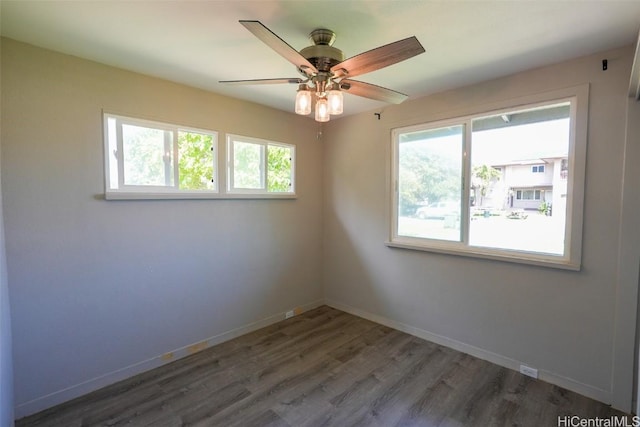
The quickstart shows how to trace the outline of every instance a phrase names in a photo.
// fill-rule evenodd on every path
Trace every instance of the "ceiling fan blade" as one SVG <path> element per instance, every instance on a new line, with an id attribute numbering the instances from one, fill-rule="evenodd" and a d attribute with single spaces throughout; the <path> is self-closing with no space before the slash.
<path id="1" fill-rule="evenodd" d="M 315 66 L 311 63 L 297 51 L 265 26 L 260 21 L 244 20 L 238 21 L 258 38 L 283 57 L 307 74 L 319 72 L 318 71 Z"/>
<path id="2" fill-rule="evenodd" d="M 408 95 L 386 88 L 364 82 L 353 80 L 342 80 L 340 84 L 340 88 L 350 94 L 394 104 L 399 104 L 408 98 Z"/>
<path id="3" fill-rule="evenodd" d="M 412 36 L 365 52 L 350 58 L 332 67 L 331 70 L 337 76 L 345 75 L 349 77 L 352 77 L 374 71 L 389 66 L 425 52 L 424 48 L 420 43 L 415 36 Z"/>
<path id="4" fill-rule="evenodd" d="M 222 83 L 234 85 L 249 85 L 272 84 L 299 84 L 307 81 L 300 78 L 275 78 L 273 79 L 261 79 L 239 80 L 219 81 L 219 83 Z"/>

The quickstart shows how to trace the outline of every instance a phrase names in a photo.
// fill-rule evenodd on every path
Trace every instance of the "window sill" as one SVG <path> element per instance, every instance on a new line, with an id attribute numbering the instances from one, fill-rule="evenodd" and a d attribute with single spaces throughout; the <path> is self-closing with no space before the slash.
<path id="1" fill-rule="evenodd" d="M 459 248 L 453 249 L 445 247 L 440 247 L 426 246 L 403 242 L 385 241 L 386 247 L 429 252 L 491 260 L 530 265 L 542 267 L 573 271 L 580 271 L 581 267 L 579 263 L 574 263 L 569 260 L 550 256 L 538 255 L 523 252 L 509 251 L 485 250 L 481 248 Z"/>
<path id="2" fill-rule="evenodd" d="M 297 195 L 292 193 L 280 194 L 264 194 L 234 193 L 194 192 L 137 192 L 109 191 L 104 194 L 104 200 L 191 200 L 212 200 L 221 199 L 225 200 L 230 199 L 297 199 Z"/>

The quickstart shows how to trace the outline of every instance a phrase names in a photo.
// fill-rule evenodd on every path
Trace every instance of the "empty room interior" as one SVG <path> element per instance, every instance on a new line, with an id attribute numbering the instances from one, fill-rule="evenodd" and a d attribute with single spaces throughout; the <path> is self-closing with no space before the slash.
<path id="1" fill-rule="evenodd" d="M 1 1 L 0 94 L 0 426 L 229 426 L 396 425 L 429 426 L 569 426 L 592 420 L 638 420 L 638 285 L 640 277 L 640 2 L 634 1 L 100 1 Z"/>

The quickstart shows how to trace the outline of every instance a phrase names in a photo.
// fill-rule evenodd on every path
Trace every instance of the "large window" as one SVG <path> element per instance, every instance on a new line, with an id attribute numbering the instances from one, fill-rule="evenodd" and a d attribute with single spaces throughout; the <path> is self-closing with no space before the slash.
<path id="1" fill-rule="evenodd" d="M 104 118 L 105 128 L 105 167 L 107 183 L 106 187 L 107 196 L 119 194 L 135 194 L 216 193 L 218 188 L 216 166 L 217 132 L 184 128 L 168 124 L 107 114 Z"/>
<path id="2" fill-rule="evenodd" d="M 227 177 L 228 193 L 251 194 L 271 193 L 294 194 L 294 177 L 295 147 L 292 145 L 236 135 L 227 135 L 228 172 Z"/>
<path id="3" fill-rule="evenodd" d="M 586 103 L 588 87 L 572 89 L 571 95 L 511 108 L 504 108 L 451 120 L 397 129 L 393 130 L 393 187 L 390 246 L 427 250 L 576 269 L 580 267 L 583 186 L 586 144 Z"/>

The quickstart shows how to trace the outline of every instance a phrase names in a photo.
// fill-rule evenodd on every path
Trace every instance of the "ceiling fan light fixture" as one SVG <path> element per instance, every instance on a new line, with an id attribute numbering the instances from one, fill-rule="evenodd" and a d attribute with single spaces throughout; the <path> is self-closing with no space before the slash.
<path id="1" fill-rule="evenodd" d="M 326 122 L 330 120 L 329 106 L 328 102 L 326 98 L 318 98 L 315 109 L 315 120 L 319 122 Z"/>
<path id="2" fill-rule="evenodd" d="M 332 46 L 335 39 L 335 33 L 329 29 L 317 28 L 311 32 L 310 37 L 312 44 L 298 51 L 259 21 L 255 20 L 240 20 L 239 22 L 256 37 L 293 65 L 304 78 L 282 78 L 220 81 L 229 84 L 273 84 L 288 83 L 299 84 L 295 102 L 295 113 L 302 115 L 309 115 L 315 94 L 315 120 L 321 122 L 329 121 L 331 115 L 343 114 L 343 90 L 354 95 L 388 103 L 399 104 L 409 96 L 380 86 L 351 79 L 353 77 L 381 69 L 403 61 L 425 52 L 424 48 L 415 36 L 413 36 L 366 51 L 345 60 L 343 51 Z"/>
<path id="3" fill-rule="evenodd" d="M 311 112 L 311 103 L 312 105 L 311 96 L 311 92 L 306 84 L 301 84 L 298 89 L 296 96 L 295 103 L 295 113 L 301 115 L 309 115 Z"/>
<path id="4" fill-rule="evenodd" d="M 329 107 L 329 113 L 332 115 L 338 115 L 343 113 L 343 95 L 339 88 L 338 84 L 334 83 L 328 93 L 327 99 Z"/>

